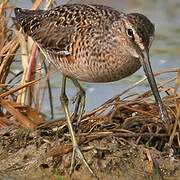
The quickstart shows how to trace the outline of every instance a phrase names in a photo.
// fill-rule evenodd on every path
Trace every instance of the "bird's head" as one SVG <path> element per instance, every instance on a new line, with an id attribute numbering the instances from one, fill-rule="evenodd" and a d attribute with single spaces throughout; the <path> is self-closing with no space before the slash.
<path id="1" fill-rule="evenodd" d="M 161 119 L 165 121 L 166 120 L 168 119 L 167 112 L 162 103 L 161 97 L 160 97 L 156 83 L 152 70 L 149 55 L 149 50 L 151 46 L 154 36 L 155 28 L 152 22 L 145 16 L 141 14 L 137 13 L 131 13 L 129 14 L 122 14 L 121 23 L 121 31 L 123 32 L 127 42 L 127 46 L 129 47 L 129 51 L 128 51 L 130 55 L 139 59 L 146 75 L 150 85 L 156 101 L 160 108 Z"/>

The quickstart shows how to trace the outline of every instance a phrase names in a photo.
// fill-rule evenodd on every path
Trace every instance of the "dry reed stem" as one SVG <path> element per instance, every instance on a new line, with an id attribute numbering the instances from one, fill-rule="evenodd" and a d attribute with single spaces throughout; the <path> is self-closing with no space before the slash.
<path id="1" fill-rule="evenodd" d="M 11 105 L 11 103 L 6 100 L 5 100 L 1 98 L 0 97 L 0 102 L 1 106 L 2 106 L 14 117 L 20 122 L 23 127 L 30 128 L 34 128 L 35 126 L 36 125 L 32 122 L 25 116 L 21 113 L 15 108 Z"/>
<path id="2" fill-rule="evenodd" d="M 180 133 L 180 95 L 179 98 L 174 98 L 174 100 L 176 107 L 176 115 L 175 115 L 176 117 L 175 122 L 173 126 L 171 135 L 169 139 L 169 144 L 170 148 L 172 146 L 174 137 L 176 136 L 178 137 Z M 180 87 L 180 68 L 177 73 L 177 75 L 175 83 L 174 93 L 174 97 L 178 96 L 177 95 L 178 88 Z M 179 145 L 180 145 L 180 144 L 178 141 Z"/>
<path id="3" fill-rule="evenodd" d="M 36 79 L 38 80 L 34 80 L 30 82 L 26 83 L 22 85 L 20 85 L 17 87 L 13 88 L 10 90 L 6 92 L 0 94 L 0 98 L 3 98 L 7 96 L 20 90 L 24 88 L 25 87 L 27 87 L 39 81 L 41 79 Z"/>
<path id="4" fill-rule="evenodd" d="M 40 86 L 39 79 L 34 81 L 36 74 L 35 66 L 36 64 L 36 56 L 38 48 L 36 44 L 33 45 L 33 42 L 31 38 L 27 37 L 23 34 L 22 34 L 21 30 L 17 30 L 13 28 L 8 27 L 6 22 L 7 18 L 3 15 L 7 15 L 3 12 L 10 10 L 10 8 L 6 8 L 9 6 L 9 2 L 7 0 L 0 3 L 0 17 L 1 21 L 0 26 L 0 36 L 1 40 L 0 47 L 1 47 L 0 52 L 0 80 L 1 88 L 4 88 L 0 95 L 1 100 L 2 98 L 1 108 L 5 109 L 17 119 L 23 126 L 32 128 L 35 125 L 31 123 L 30 119 L 26 119 L 28 122 L 25 121 L 25 116 L 13 106 L 13 103 L 8 101 L 10 97 L 9 95 L 17 95 L 16 100 L 17 104 L 21 104 L 22 106 L 27 103 L 27 98 L 31 106 L 34 99 L 35 108 L 40 109 L 39 105 L 40 99 L 40 94 L 36 93 L 36 99 L 33 92 L 35 87 L 40 92 Z M 21 55 L 21 60 L 23 68 L 23 72 L 20 84 L 16 87 L 9 90 L 6 84 L 6 79 L 9 74 L 12 61 L 17 53 L 18 47 L 20 47 Z M 32 5 L 32 9 L 37 9 L 42 2 L 42 0 L 35 0 Z M 12 35 L 10 40 L 7 41 L 7 31 L 11 31 Z M 52 4 L 50 0 L 45 7 L 47 8 Z M 32 112 L 27 115 L 30 116 L 35 117 Z M 38 81 L 39 85 L 36 85 Z M 38 116 L 36 119 L 38 120 Z M 38 122 L 35 124 L 39 124 Z M 6 100 L 3 99 L 6 98 Z"/>
<path id="5" fill-rule="evenodd" d="M 4 54 L 7 56 L 1 57 L 0 68 L 0 82 L 3 83 L 5 82 L 6 78 L 7 77 L 9 72 L 10 66 L 14 58 L 14 55 L 10 55 L 13 54 L 16 52 L 19 45 L 17 42 L 17 38 L 16 37 L 14 38 L 7 44 L 1 49 L 0 54 Z"/>
<path id="6" fill-rule="evenodd" d="M 127 89 L 121 93 L 115 96 L 108 100 L 104 103 L 101 105 L 97 107 L 93 110 L 90 112 L 85 114 L 83 117 L 84 118 L 88 116 L 94 115 L 95 114 L 99 111 L 102 111 L 104 109 L 108 109 L 106 108 L 112 106 L 114 101 L 118 100 L 121 96 L 125 94 L 140 84 L 148 78 L 144 77 L 144 78 L 135 83 Z M 158 76 L 165 73 L 171 73 L 176 72 L 180 69 L 178 68 L 169 68 L 171 69 L 166 69 L 159 71 L 161 72 L 155 73 L 153 74 L 156 76 Z M 153 94 L 152 93 L 151 91 L 148 91 L 149 96 L 148 94 L 149 97 L 150 95 L 149 93 Z M 147 98 L 147 92 L 145 92 L 143 96 L 144 97 L 145 93 Z M 141 95 L 136 99 L 138 99 L 143 95 Z M 157 86 L 160 88 L 162 85 Z"/>
<path id="7" fill-rule="evenodd" d="M 5 17 L 3 16 L 5 8 L 7 5 L 8 1 L 6 0 L 0 4 L 0 51 L 4 45 L 5 39 L 5 22 L 4 24 L 5 20 Z"/>
<path id="8" fill-rule="evenodd" d="M 27 48 L 23 52 L 22 50 L 22 54 L 26 54 L 26 62 L 29 62 L 25 64 L 27 65 L 22 66 L 24 67 L 24 71 L 23 76 L 21 82 L 21 84 L 23 84 L 32 80 L 34 81 L 36 69 L 35 71 L 36 63 L 36 56 L 38 49 L 37 45 L 34 43 L 32 43 L 32 39 L 30 38 L 27 39 L 27 44 L 25 41 L 25 37 L 19 32 L 21 35 L 18 37 L 22 37 L 20 39 L 21 49 L 23 50 L 23 47 L 30 47 L 31 49 L 30 54 L 28 53 Z M 28 103 L 31 107 L 33 100 L 37 100 L 35 101 L 34 102 L 35 106 L 39 112 L 40 110 L 39 102 L 41 101 L 40 95 L 39 93 L 36 93 L 36 98 L 33 96 L 34 88 L 36 88 L 37 92 L 41 91 L 40 90 L 40 85 L 39 83 L 36 87 L 34 86 L 32 86 L 27 89 L 22 89 L 19 96 L 18 95 L 17 102 L 18 102 L 22 104 L 25 104 L 26 100 L 26 96 L 28 95 Z M 37 0 L 33 3 L 32 8 L 33 10 L 37 9 L 41 2 L 42 1 Z M 46 9 L 51 5 L 51 1 L 47 2 L 45 9 Z M 22 57 L 22 61 L 23 63 L 23 59 Z M 29 95 L 28 93 L 29 91 Z"/>
<path id="9" fill-rule="evenodd" d="M 169 95 L 163 99 L 172 117 L 172 121 L 169 127 L 169 132 L 165 131 L 163 126 L 160 122 L 158 116 L 158 109 L 152 104 L 148 103 L 147 99 L 153 94 L 150 90 L 142 94 L 131 96 L 132 101 L 127 101 L 127 96 L 123 99 L 120 100 L 121 96 L 125 94 L 147 79 L 145 77 L 120 94 L 110 99 L 106 102 L 92 111 L 84 115 L 82 120 L 80 123 L 80 128 L 84 132 L 79 132 L 80 140 L 84 138 L 87 141 L 104 137 L 108 135 L 115 137 L 128 138 L 134 139 L 134 143 L 145 143 L 148 145 L 158 146 L 161 150 L 161 144 L 169 143 L 169 145 L 175 145 L 180 144 L 179 136 L 180 124 L 179 120 L 180 108 L 179 102 L 180 96 L 178 89 L 180 85 L 180 70 L 177 68 L 173 68 L 169 69 L 163 70 L 155 74 L 156 76 L 165 73 L 172 73 L 177 72 L 176 80 L 174 79 L 167 80 L 159 85 L 159 90 Z M 43 95 L 46 89 L 50 90 L 50 84 L 48 80 L 49 74 L 48 68 L 44 68 L 47 74 L 45 78 L 45 87 L 42 95 L 40 90 L 42 81 L 38 81 L 44 78 L 41 71 L 36 70 L 36 59 L 39 55 L 37 45 L 34 44 L 31 38 L 27 37 L 19 30 L 15 30 L 14 26 L 10 27 L 5 26 L 8 18 L 4 16 L 4 12 L 9 4 L 7 0 L 0 4 L 0 19 L 2 20 L 0 23 L 0 37 L 2 41 L 0 43 L 0 87 L 3 91 L 0 92 L 1 108 L 7 112 L 3 113 L 0 109 L 0 126 L 6 126 L 13 122 L 7 121 L 7 119 L 12 117 L 18 121 L 23 127 L 32 128 L 43 122 L 43 120 L 38 113 L 40 111 L 44 95 Z M 23 68 L 23 73 L 21 77 L 21 82 L 17 86 L 10 89 L 6 82 L 7 77 L 10 73 L 10 66 L 16 54 L 18 54 L 18 47 L 21 52 L 21 57 L 20 57 Z M 66 130 L 67 130 L 65 122 L 50 123 L 48 122 L 43 124 L 38 128 L 58 126 L 61 132 L 69 138 L 70 137 Z M 40 0 L 35 0 L 32 6 L 32 9 L 37 9 L 42 1 Z M 167 88 L 168 83 L 176 81 L 175 88 Z M 46 3 L 45 10 L 54 2 L 50 0 Z M 29 106 L 26 107 L 22 105 L 29 103 Z M 11 96 L 15 96 L 15 100 L 12 100 Z M 11 32 L 9 36 L 6 32 Z M 34 104 L 35 109 L 31 108 Z M 42 63 L 38 69 L 41 69 Z M 35 87 L 37 93 L 34 92 Z M 137 131 L 137 125 L 139 129 Z M 158 141 L 155 144 L 154 141 Z M 157 113 L 157 118 L 155 117 Z"/>

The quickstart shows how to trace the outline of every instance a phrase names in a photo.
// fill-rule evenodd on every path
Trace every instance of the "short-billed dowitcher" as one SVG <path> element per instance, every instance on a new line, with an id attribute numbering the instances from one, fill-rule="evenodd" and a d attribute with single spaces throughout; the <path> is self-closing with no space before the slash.
<path id="1" fill-rule="evenodd" d="M 130 75 L 138 70 L 142 65 L 149 82 L 157 104 L 159 106 L 161 119 L 162 121 L 166 121 L 168 118 L 167 112 L 163 104 L 160 96 L 157 87 L 152 71 L 149 58 L 149 51 L 154 35 L 155 28 L 149 19 L 143 15 L 138 13 L 134 13 L 126 14 L 109 7 L 101 5 L 94 5 L 70 4 L 57 7 L 53 9 L 44 11 L 42 10 L 25 10 L 20 8 L 16 8 L 15 11 L 16 20 L 21 26 L 25 33 L 31 37 L 37 44 L 49 61 L 56 66 L 59 71 L 63 74 L 61 96 L 62 105 L 65 113 L 68 126 L 71 136 L 74 148 L 71 166 L 71 172 L 73 169 L 75 153 L 83 161 L 91 173 L 94 174 L 94 173 L 86 161 L 80 149 L 76 140 L 71 122 L 70 115 L 68 108 L 68 99 L 66 95 L 66 80 L 67 78 L 71 79 L 78 90 L 76 101 L 75 115 L 77 115 L 79 120 L 84 110 L 85 102 L 85 93 L 79 84 L 78 80 L 89 82 L 109 82 L 119 80 Z"/>

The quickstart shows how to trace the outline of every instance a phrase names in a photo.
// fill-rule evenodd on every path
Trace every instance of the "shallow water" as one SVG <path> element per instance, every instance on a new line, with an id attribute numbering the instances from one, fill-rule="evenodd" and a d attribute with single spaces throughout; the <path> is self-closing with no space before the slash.
<path id="1" fill-rule="evenodd" d="M 69 2 L 71 3 L 82 2 L 97 3 L 111 6 L 121 11 L 129 13 L 132 12 L 136 12 L 141 13 L 147 16 L 155 24 L 156 28 L 156 36 L 151 48 L 150 53 L 153 71 L 157 72 L 161 69 L 177 67 L 180 67 L 180 0 L 153 0 L 149 1 L 137 0 L 114 0 L 111 2 L 107 0 L 93 0 L 89 1 L 85 0 L 75 0 Z M 120 93 L 126 89 L 138 80 L 140 80 L 144 75 L 142 68 L 139 71 L 129 77 L 119 81 L 112 83 L 100 84 L 96 84 L 82 83 L 87 93 L 86 110 L 90 110 L 95 107 L 101 104 L 113 96 Z M 53 99 L 55 115 L 56 118 L 61 116 L 59 101 L 59 94 L 61 79 L 61 75 L 58 73 L 51 76 L 51 81 L 53 88 Z M 135 93 L 139 93 L 143 92 L 149 88 L 148 83 L 146 82 L 129 92 L 130 94 Z M 71 100 L 74 95 L 75 95 L 76 91 L 72 83 L 70 81 L 68 84 L 68 94 Z M 161 75 L 161 76 L 157 78 L 157 82 L 161 82 L 171 78 L 174 74 Z M 49 113 L 49 107 L 48 98 L 46 98 L 43 107 L 43 112 L 48 115 Z M 20 7 L 26 8 L 30 8 L 30 4 L 20 0 L 17 2 Z M 66 3 L 69 1 L 58 1 L 57 0 L 58 4 Z M 14 68 L 18 68 L 15 65 Z"/>

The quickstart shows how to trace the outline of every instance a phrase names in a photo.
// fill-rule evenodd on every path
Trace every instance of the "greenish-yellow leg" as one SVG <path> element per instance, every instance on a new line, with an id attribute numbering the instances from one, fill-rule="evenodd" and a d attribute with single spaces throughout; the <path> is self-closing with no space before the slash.
<path id="1" fill-rule="evenodd" d="M 77 92 L 74 102 L 76 102 L 75 109 L 73 117 L 73 119 L 77 118 L 77 125 L 78 125 L 84 112 L 85 104 L 85 92 L 84 90 L 76 79 L 72 79 L 73 82 L 78 91 Z"/>
<path id="2" fill-rule="evenodd" d="M 96 177 L 96 175 L 90 167 L 85 158 L 79 147 L 75 137 L 75 132 L 74 134 L 73 128 L 70 117 L 70 115 L 68 107 L 68 99 L 66 93 L 66 78 L 67 77 L 63 76 L 62 83 L 61 93 L 61 97 L 60 97 L 63 109 L 65 113 L 67 123 L 70 135 L 71 135 L 71 137 L 73 145 L 73 153 L 71 163 L 70 173 L 71 175 L 74 169 L 76 155 L 81 159 L 92 175 Z"/>

